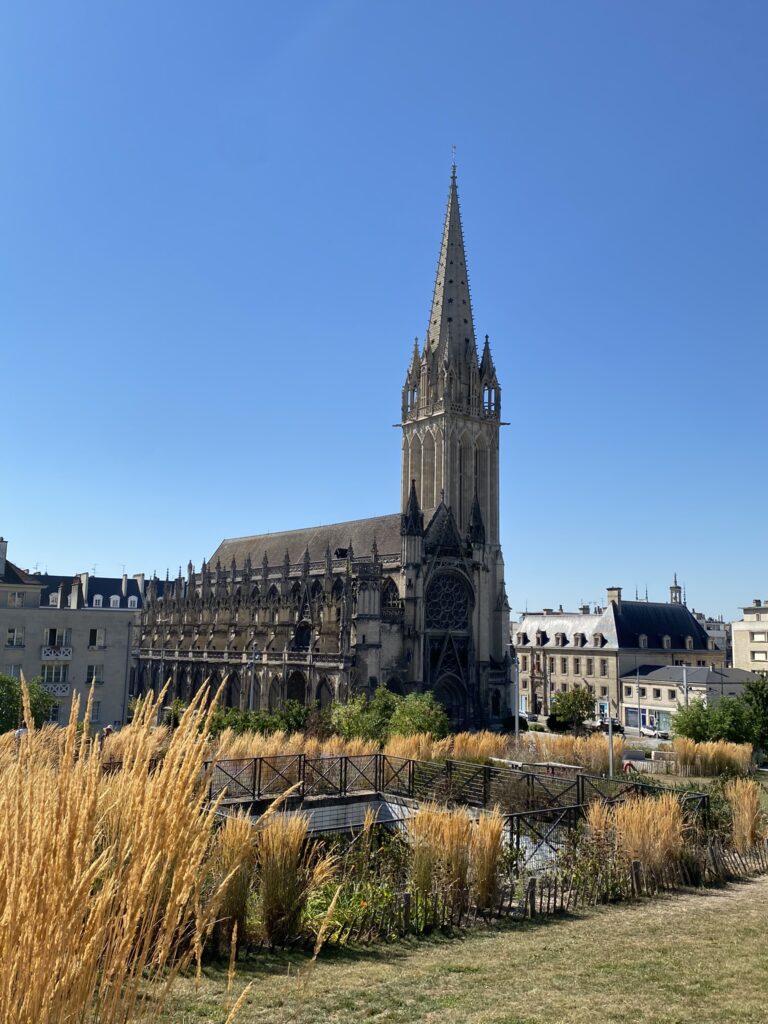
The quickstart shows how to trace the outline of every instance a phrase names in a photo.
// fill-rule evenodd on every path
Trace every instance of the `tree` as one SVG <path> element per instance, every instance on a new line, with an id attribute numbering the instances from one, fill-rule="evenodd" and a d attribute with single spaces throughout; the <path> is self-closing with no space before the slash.
<path id="1" fill-rule="evenodd" d="M 768 675 L 762 674 L 756 679 L 746 683 L 743 696 L 741 698 L 748 708 L 752 723 L 752 735 L 754 745 L 761 751 L 768 751 Z"/>
<path id="2" fill-rule="evenodd" d="M 673 732 L 678 736 L 690 739 L 696 742 L 704 742 L 710 740 L 711 726 L 711 710 L 698 698 L 693 700 L 686 706 L 679 706 L 672 719 Z"/>
<path id="3" fill-rule="evenodd" d="M 726 697 L 708 709 L 709 727 L 709 739 L 714 741 L 721 740 L 734 743 L 753 743 L 755 736 L 755 718 L 747 702 L 741 697 Z"/>
<path id="4" fill-rule="evenodd" d="M 430 733 L 436 740 L 445 737 L 449 730 L 449 720 L 445 710 L 430 691 L 419 694 L 415 693 L 399 699 L 389 724 L 390 734 L 407 736 L 417 733 Z"/>
<path id="5" fill-rule="evenodd" d="M 588 718 L 594 716 L 595 706 L 594 695 L 585 689 L 576 688 L 565 692 L 559 692 L 554 695 L 550 703 L 551 717 L 564 726 L 570 726 L 575 730 Z"/>
<path id="6" fill-rule="evenodd" d="M 382 742 L 387 738 L 390 728 L 390 721 L 398 704 L 403 699 L 382 686 L 378 686 L 370 701 L 365 694 L 358 694 L 345 704 L 333 703 L 331 713 L 331 723 L 335 732 L 347 739 L 357 737 Z"/>
<path id="7" fill-rule="evenodd" d="M 7 732 L 15 730 L 23 723 L 24 718 L 22 697 L 20 680 L 11 676 L 0 674 L 0 732 Z M 55 703 L 55 699 L 41 686 L 36 678 L 27 684 L 30 704 L 35 726 L 40 726 L 48 717 Z"/>

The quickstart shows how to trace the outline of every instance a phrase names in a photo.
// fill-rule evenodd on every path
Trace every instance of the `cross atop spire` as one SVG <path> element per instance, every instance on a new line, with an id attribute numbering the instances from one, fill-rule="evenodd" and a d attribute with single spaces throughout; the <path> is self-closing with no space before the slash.
<path id="1" fill-rule="evenodd" d="M 471 352 L 476 361 L 476 346 L 458 194 L 455 159 L 452 165 L 450 186 L 430 316 L 425 343 L 425 352 L 441 350 L 440 354 L 449 362 L 457 363 L 464 360 Z"/>

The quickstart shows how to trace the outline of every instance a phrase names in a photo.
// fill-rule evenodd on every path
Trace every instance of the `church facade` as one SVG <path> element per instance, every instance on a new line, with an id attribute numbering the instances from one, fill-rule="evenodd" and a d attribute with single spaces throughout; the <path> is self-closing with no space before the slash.
<path id="1" fill-rule="evenodd" d="M 399 513 L 325 526 L 225 540 L 197 572 L 190 562 L 185 576 L 149 582 L 132 676 L 132 690 L 139 695 L 170 680 L 173 695 L 188 699 L 201 685 L 225 683 L 225 702 L 238 707 L 275 709 L 288 699 L 323 705 L 385 685 L 399 694 L 432 690 L 458 726 L 496 724 L 510 712 L 509 615 L 499 534 L 499 440 L 501 393 L 487 336 L 480 357 L 476 344 L 454 165 L 451 180 L 429 322 L 422 347 L 415 343 L 402 394 L 402 481 Z"/>

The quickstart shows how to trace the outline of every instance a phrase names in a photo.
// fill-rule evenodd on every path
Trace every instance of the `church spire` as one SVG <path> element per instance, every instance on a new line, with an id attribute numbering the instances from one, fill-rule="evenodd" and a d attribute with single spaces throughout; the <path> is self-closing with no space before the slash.
<path id="1" fill-rule="evenodd" d="M 452 167 L 450 187 L 430 316 L 424 350 L 429 353 L 438 350 L 449 362 L 456 363 L 463 361 L 471 354 L 476 359 L 476 346 L 456 177 L 456 163 Z"/>

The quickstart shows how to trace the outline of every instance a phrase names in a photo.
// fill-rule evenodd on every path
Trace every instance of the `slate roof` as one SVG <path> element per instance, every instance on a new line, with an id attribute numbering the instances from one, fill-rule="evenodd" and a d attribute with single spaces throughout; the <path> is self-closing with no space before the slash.
<path id="1" fill-rule="evenodd" d="M 573 646 L 575 633 L 583 634 L 586 639 L 586 647 L 591 647 L 593 634 L 601 633 L 604 638 L 603 647 L 617 648 L 618 644 L 617 630 L 611 607 L 600 613 L 576 613 L 528 614 L 518 623 L 512 623 L 511 628 L 515 639 L 518 632 L 527 634 L 528 645 L 536 646 L 536 634 L 539 630 L 546 634 L 546 642 L 544 646 L 556 648 L 555 638 L 558 633 L 564 634 L 566 646 Z"/>
<path id="2" fill-rule="evenodd" d="M 681 604 L 622 600 L 620 611 L 616 611 L 616 623 L 620 647 L 638 647 L 639 635 L 644 634 L 648 637 L 648 648 L 662 648 L 664 635 L 671 637 L 671 649 L 686 649 L 686 637 L 692 636 L 695 650 L 707 650 L 709 637 L 705 630 L 685 605 Z"/>
<path id="3" fill-rule="evenodd" d="M 742 685 L 757 678 L 755 674 L 746 670 L 735 668 L 716 669 L 708 667 L 687 667 L 687 682 L 690 687 L 713 687 Z M 646 664 L 638 667 L 637 671 L 633 670 L 624 674 L 621 680 L 630 683 L 635 681 L 638 675 L 645 682 L 683 686 L 683 666 L 660 666 Z"/>
<path id="4" fill-rule="evenodd" d="M 24 571 L 6 559 L 4 574 L 0 579 L 4 584 L 28 585 L 36 585 L 38 581 L 36 577 Z"/>
<path id="5" fill-rule="evenodd" d="M 270 566 L 282 565 L 286 550 L 292 563 L 299 563 L 308 549 L 311 562 L 324 561 L 328 547 L 334 557 L 336 549 L 347 549 L 351 543 L 355 557 L 370 555 L 374 539 L 380 556 L 401 556 L 401 514 L 394 514 L 306 528 L 223 540 L 208 561 L 214 567 L 219 560 L 226 569 L 234 558 L 237 566 L 241 567 L 249 555 L 254 567 L 260 566 L 265 553 Z"/>
<path id="6" fill-rule="evenodd" d="M 518 632 L 527 633 L 528 646 L 536 646 L 536 632 L 540 631 L 546 634 L 545 647 L 556 649 L 555 637 L 557 633 L 565 634 L 565 646 L 572 646 L 574 634 L 583 633 L 586 639 L 586 646 L 590 647 L 593 634 L 602 633 L 604 638 L 603 647 L 639 649 L 639 637 L 644 634 L 648 638 L 647 645 L 649 649 L 663 649 L 663 636 L 671 636 L 671 650 L 686 650 L 686 637 L 693 637 L 694 651 L 708 651 L 709 636 L 685 605 L 679 604 L 622 600 L 620 611 L 612 602 L 603 612 L 586 614 L 578 613 L 526 614 L 519 623 L 512 623 L 512 632 L 515 639 Z"/>
<path id="7" fill-rule="evenodd" d="M 142 608 L 143 598 L 138 582 L 130 576 L 127 581 L 127 594 L 123 597 L 122 590 L 123 582 L 122 577 L 112 578 L 89 576 L 87 601 L 80 606 L 94 607 L 93 600 L 96 595 L 101 595 L 103 600 L 103 608 L 110 609 L 110 599 L 115 596 L 120 598 L 119 609 L 128 610 L 128 597 L 137 597 L 137 607 Z M 37 574 L 32 577 L 33 581 L 42 586 L 41 597 L 41 606 L 48 606 L 50 594 L 59 592 L 59 587 L 63 582 L 63 596 L 66 608 L 74 579 L 80 580 L 81 576 L 66 576 L 51 574 Z"/>

